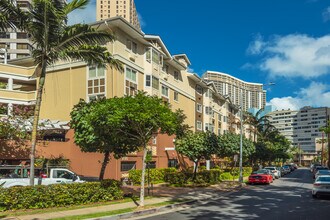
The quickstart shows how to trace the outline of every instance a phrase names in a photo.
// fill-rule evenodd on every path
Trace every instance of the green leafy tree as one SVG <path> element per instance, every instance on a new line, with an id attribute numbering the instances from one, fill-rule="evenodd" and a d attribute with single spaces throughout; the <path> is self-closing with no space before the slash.
<path id="1" fill-rule="evenodd" d="M 327 126 L 320 128 L 320 131 L 324 132 L 327 136 L 328 150 L 328 167 L 330 167 L 330 121 L 328 121 L 327 124 Z"/>
<path id="2" fill-rule="evenodd" d="M 219 146 L 220 146 L 217 151 L 217 155 L 220 157 L 233 157 L 234 155 L 239 153 L 240 149 L 240 135 L 231 133 L 228 133 L 218 137 Z M 248 158 L 255 152 L 255 147 L 252 141 L 251 141 L 243 136 L 242 151 L 243 149 L 243 158 L 247 159 Z"/>
<path id="3" fill-rule="evenodd" d="M 140 202 L 140 206 L 144 206 L 144 193 L 145 177 L 147 148 L 148 143 L 155 133 L 165 133 L 169 135 L 172 135 L 181 130 L 183 126 L 182 126 L 180 118 L 184 118 L 181 111 L 173 112 L 168 104 L 163 102 L 160 98 L 154 96 L 150 96 L 143 92 L 139 92 L 134 96 L 127 96 L 119 98 L 117 97 L 113 98 L 116 106 L 112 115 L 106 118 L 106 123 L 116 129 L 118 136 L 124 143 L 122 144 L 132 147 L 139 147 L 143 149 L 143 157 L 141 181 Z"/>
<path id="4" fill-rule="evenodd" d="M 118 128 L 115 127 L 115 124 L 111 124 L 107 123 L 107 120 L 114 115 L 117 110 L 118 112 L 116 101 L 119 99 L 100 99 L 102 100 L 97 100 L 87 103 L 83 100 L 76 104 L 70 114 L 71 116 L 70 126 L 74 129 L 74 142 L 80 147 L 83 152 L 96 152 L 103 153 L 104 157 L 100 171 L 99 180 L 103 180 L 106 167 L 110 160 L 111 153 L 115 158 L 118 159 L 126 155 L 130 152 L 136 151 L 137 147 L 131 146 L 125 144 L 125 139 L 119 138 L 121 137 L 118 133 Z"/>
<path id="5" fill-rule="evenodd" d="M 107 30 L 98 30 L 86 24 L 76 24 L 71 26 L 67 25 L 68 14 L 77 9 L 84 9 L 87 5 L 89 0 L 74 0 L 69 3 L 61 0 L 32 0 L 29 10 L 21 10 L 16 1 L 10 0 L 0 0 L 0 31 L 5 31 L 9 28 L 16 30 L 26 31 L 29 35 L 33 44 L 32 54 L 36 67 L 36 75 L 39 76 L 39 83 L 37 93 L 31 142 L 31 158 L 30 185 L 34 185 L 34 169 L 35 153 L 37 137 L 37 130 L 41 103 L 47 67 L 54 64 L 60 60 L 83 60 L 89 65 L 106 66 L 107 62 L 112 66 L 121 67 L 113 58 L 104 45 L 108 42 L 115 40 L 113 34 Z"/>
<path id="6" fill-rule="evenodd" d="M 194 162 L 195 166 L 193 178 L 193 180 L 195 180 L 198 164 L 202 159 L 208 160 L 211 159 L 212 154 L 215 154 L 218 147 L 218 142 L 217 137 L 215 134 L 208 131 L 206 132 L 198 132 L 194 133 L 190 131 L 185 134 L 185 135 L 181 137 L 176 139 L 175 144 L 176 151 L 183 155 L 187 157 L 192 161 Z"/>

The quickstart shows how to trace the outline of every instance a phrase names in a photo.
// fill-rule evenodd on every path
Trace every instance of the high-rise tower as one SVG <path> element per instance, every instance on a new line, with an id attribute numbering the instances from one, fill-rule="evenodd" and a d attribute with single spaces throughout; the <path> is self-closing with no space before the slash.
<path id="1" fill-rule="evenodd" d="M 135 5 L 134 0 L 96 0 L 96 19 L 97 21 L 102 20 L 113 17 L 120 16 L 127 20 L 129 22 L 136 28 L 139 30 L 141 29 L 140 24 L 138 17 L 137 11 Z"/>

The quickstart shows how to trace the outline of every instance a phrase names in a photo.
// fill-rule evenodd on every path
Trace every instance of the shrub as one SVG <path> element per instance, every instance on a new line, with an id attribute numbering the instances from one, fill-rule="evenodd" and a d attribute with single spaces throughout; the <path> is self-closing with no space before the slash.
<path id="1" fill-rule="evenodd" d="M 229 172 L 223 172 L 225 173 L 221 173 L 219 179 L 221 180 L 219 181 L 233 180 L 233 177 L 231 173 Z"/>
<path id="2" fill-rule="evenodd" d="M 6 188 L 0 188 L 0 209 L 3 210 L 31 209 L 40 208 L 48 208 L 84 204 L 109 201 L 123 198 L 123 193 L 119 186 L 118 181 L 106 180 L 101 183 L 99 182 L 73 183 L 71 184 L 57 184 L 45 186 L 44 185 L 20 187 Z"/>
<path id="3" fill-rule="evenodd" d="M 170 168 L 149 169 L 150 175 L 150 179 L 151 183 L 161 183 L 166 182 L 166 178 L 167 174 L 177 172 L 176 168 L 172 168 L 174 167 Z M 140 170 L 130 170 L 129 173 L 129 178 L 133 183 L 135 185 L 140 185 L 141 183 L 141 179 L 142 171 Z M 146 183 L 148 182 L 147 177 L 148 179 L 148 170 L 146 169 L 145 177 Z"/>

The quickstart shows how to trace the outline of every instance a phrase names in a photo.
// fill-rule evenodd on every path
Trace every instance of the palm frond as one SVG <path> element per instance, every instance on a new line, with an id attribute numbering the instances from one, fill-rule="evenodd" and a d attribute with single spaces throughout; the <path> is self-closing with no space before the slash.
<path id="1" fill-rule="evenodd" d="M 56 50 L 59 51 L 65 50 L 66 48 L 75 47 L 85 44 L 96 45 L 94 44 L 104 45 L 109 42 L 113 42 L 115 38 L 113 34 L 109 31 L 100 31 L 93 28 L 86 24 L 76 24 L 66 28 L 59 42 L 62 42 L 57 46 Z"/>
<path id="2" fill-rule="evenodd" d="M 86 45 L 81 45 L 77 47 L 72 47 L 60 53 L 59 58 L 65 60 L 81 60 L 85 61 L 89 65 L 94 65 L 101 66 L 105 67 L 108 64 L 119 70 L 122 70 L 122 65 L 119 61 L 115 60 L 109 52 L 107 52 L 107 48 L 99 45 L 88 45 L 84 44 Z"/>
<path id="3" fill-rule="evenodd" d="M 16 29 L 25 30 L 26 24 L 26 22 L 30 20 L 29 17 L 29 12 L 26 12 L 22 10 L 16 5 L 16 1 L 12 0 L 0 0 L 0 31 L 5 31 L 9 28 L 16 30 Z"/>
<path id="4" fill-rule="evenodd" d="M 77 9 L 82 9 L 86 8 L 87 4 L 88 6 L 89 0 L 73 0 L 65 6 L 63 10 L 66 15 L 67 15 L 73 11 Z"/>

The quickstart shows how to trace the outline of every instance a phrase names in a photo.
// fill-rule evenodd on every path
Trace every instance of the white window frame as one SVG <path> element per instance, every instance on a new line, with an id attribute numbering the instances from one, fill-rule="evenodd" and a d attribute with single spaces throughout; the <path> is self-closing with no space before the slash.
<path id="1" fill-rule="evenodd" d="M 179 102 L 179 92 L 175 91 L 174 92 L 174 98 L 173 96 L 174 101 Z"/>
<path id="2" fill-rule="evenodd" d="M 98 75 L 98 71 L 100 68 L 100 67 L 94 66 L 87 66 L 86 69 L 87 69 L 86 73 L 87 71 L 86 89 L 86 94 L 87 100 L 88 102 L 92 100 L 101 98 L 106 97 L 107 91 L 106 71 L 107 71 L 106 67 L 102 67 L 104 69 L 103 71 L 103 75 Z M 95 88 L 94 84 L 94 80 L 99 80 L 99 86 L 98 84 L 99 90 L 99 92 L 98 93 L 94 93 L 94 88 Z M 90 93 L 88 91 L 90 87 L 88 83 L 89 83 L 90 79 L 92 81 L 93 85 L 91 88 L 93 89 L 93 93 L 88 94 Z M 96 75 L 92 77 L 90 77 L 90 68 L 94 68 L 95 67 L 95 73 Z M 101 89 L 100 82 L 102 78 L 104 81 L 104 92 L 100 92 Z"/>
<path id="3" fill-rule="evenodd" d="M 131 39 L 127 39 L 126 42 L 126 49 L 131 52 L 135 54 L 137 54 L 138 47 L 136 42 L 132 41 Z"/>
<path id="4" fill-rule="evenodd" d="M 169 98 L 169 87 L 165 86 L 166 85 L 161 84 L 161 92 L 162 96 Z M 165 95 L 164 93 L 165 90 Z"/>
<path id="5" fill-rule="evenodd" d="M 203 130 L 203 125 L 201 121 L 197 120 L 196 123 L 196 129 L 199 130 Z"/>
<path id="6" fill-rule="evenodd" d="M 147 74 L 145 80 L 145 87 L 151 87 L 152 85 L 152 76 Z M 148 84 L 149 81 L 149 86 Z"/>
<path id="7" fill-rule="evenodd" d="M 124 93 L 125 95 L 129 95 L 131 94 L 127 94 L 126 89 L 126 81 L 128 81 L 132 83 L 136 84 L 136 93 L 138 90 L 138 71 L 128 66 L 125 67 L 125 71 L 124 75 L 125 73 L 124 88 Z M 128 68 L 131 72 L 135 72 L 135 80 L 131 78 L 127 77 L 127 70 Z"/>
<path id="8" fill-rule="evenodd" d="M 202 104 L 196 103 L 196 111 L 200 113 L 204 112 L 203 111 L 203 108 Z"/>

